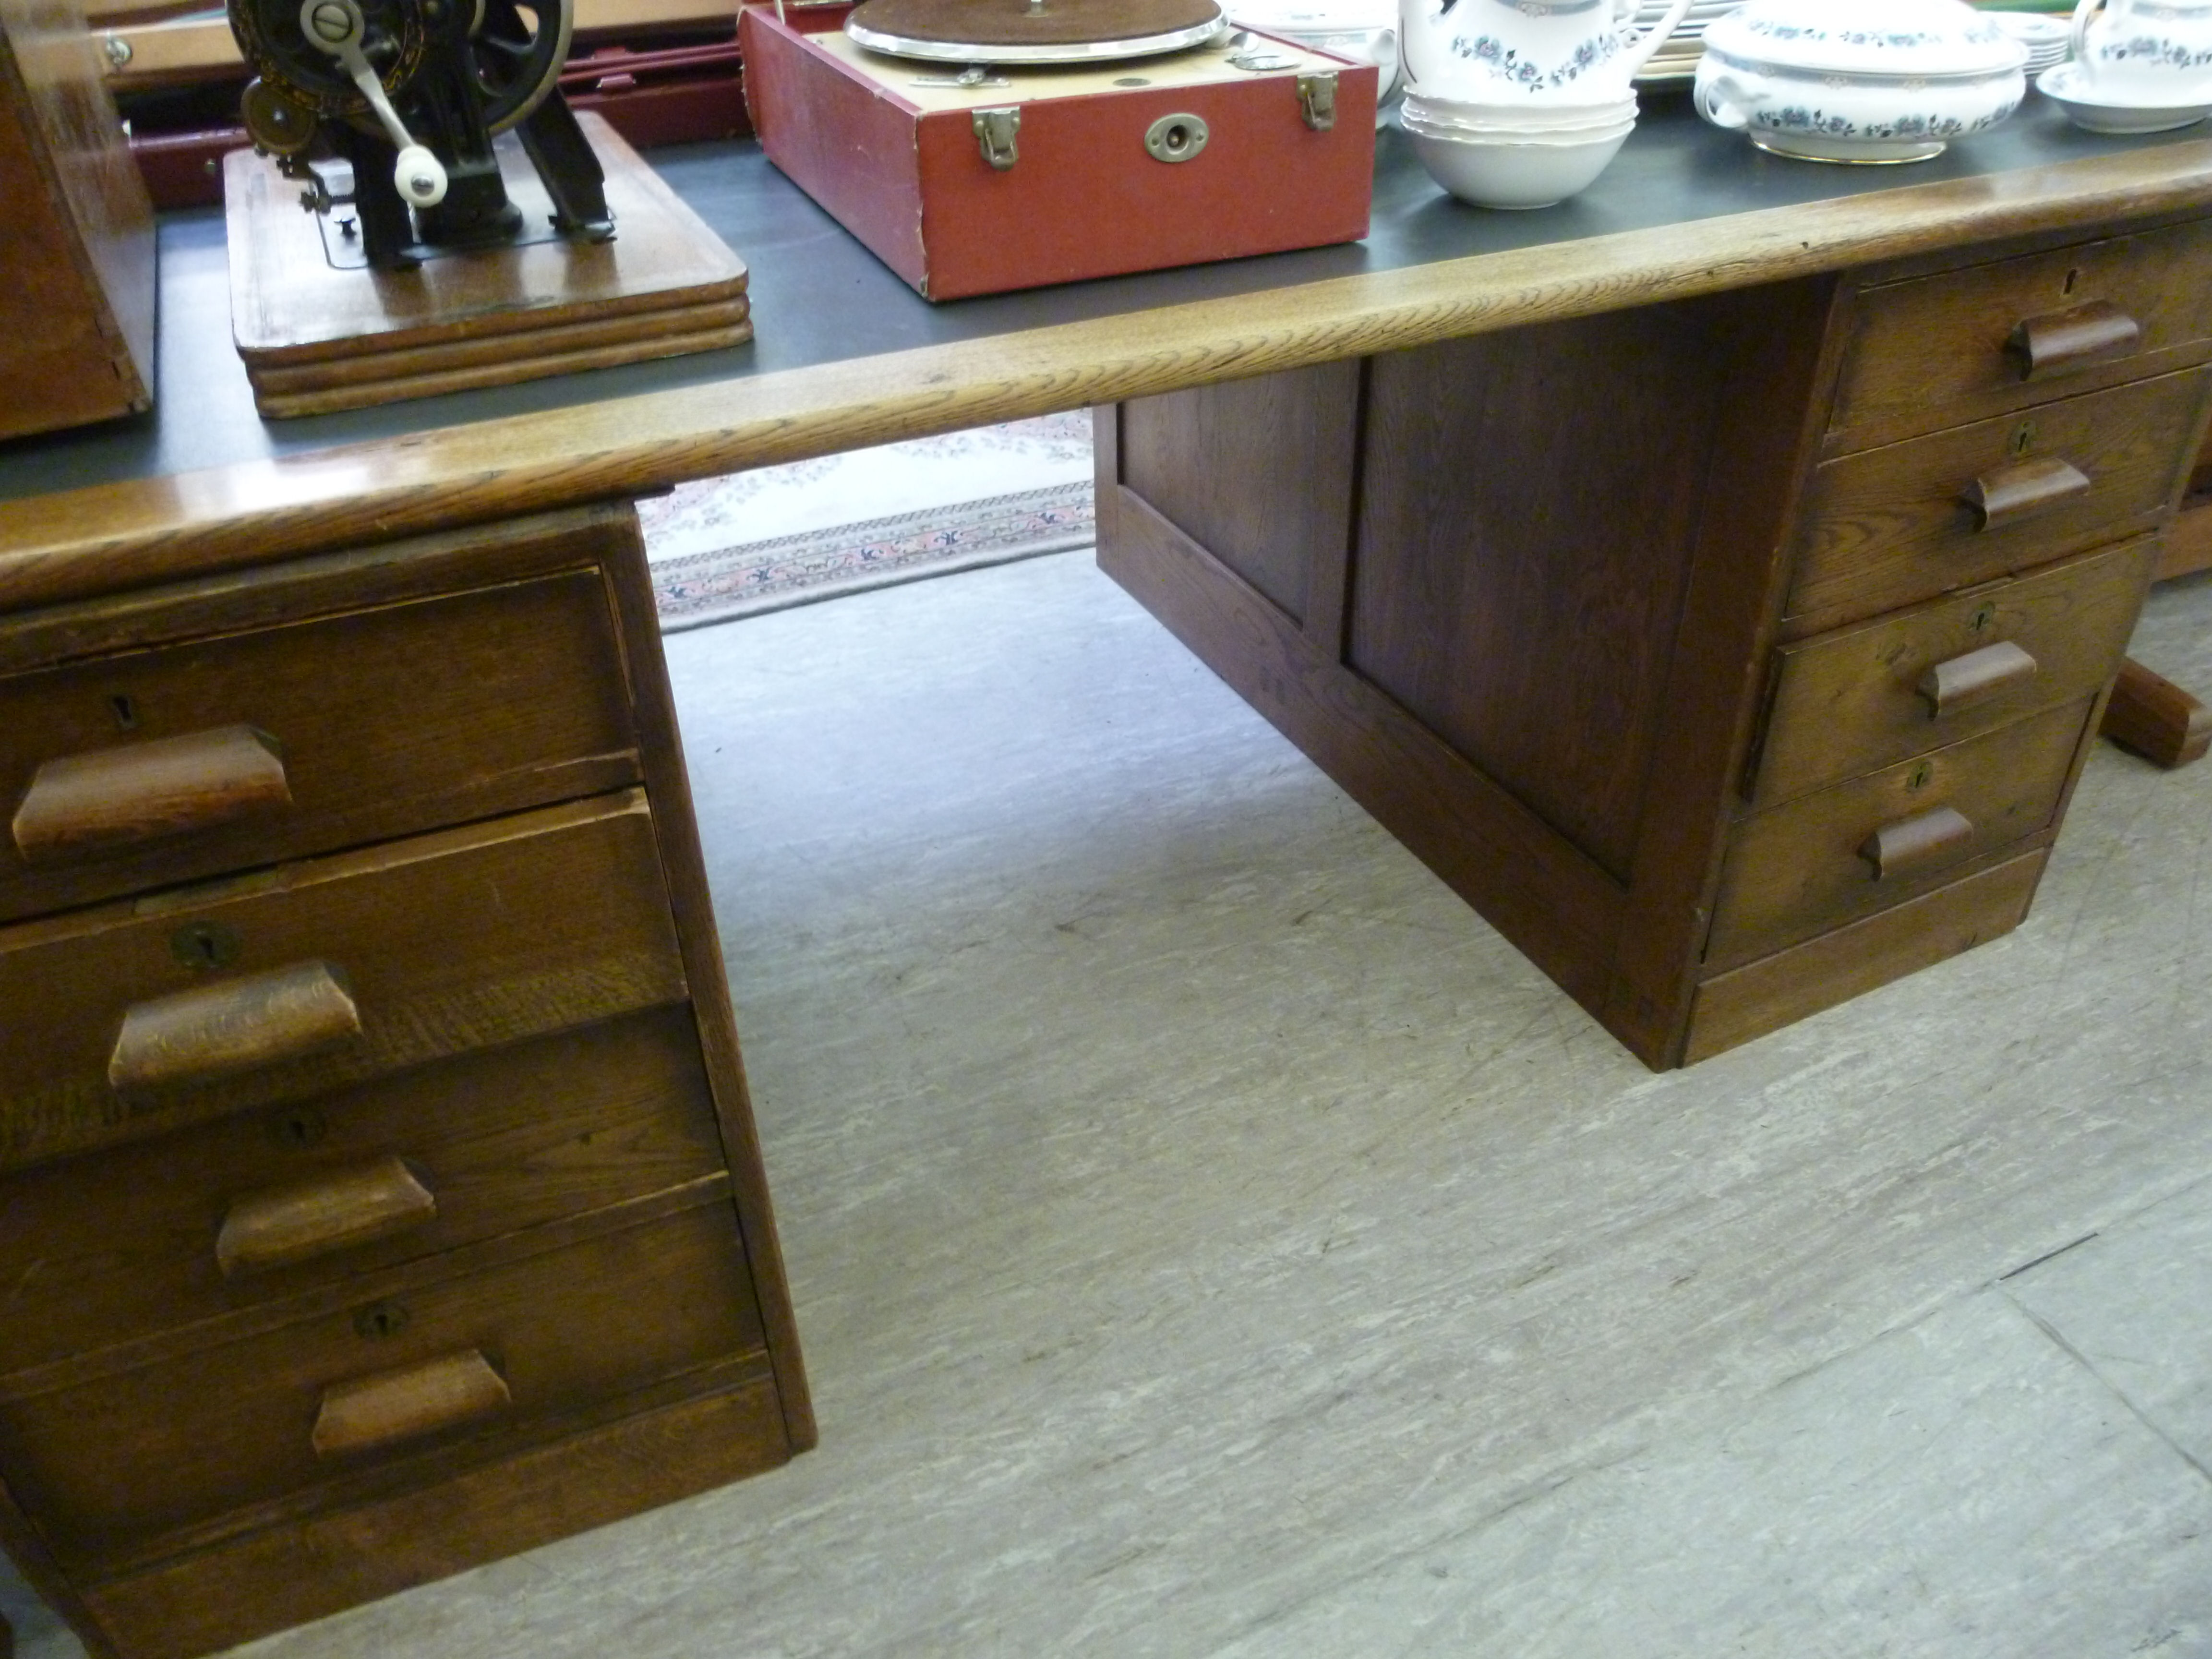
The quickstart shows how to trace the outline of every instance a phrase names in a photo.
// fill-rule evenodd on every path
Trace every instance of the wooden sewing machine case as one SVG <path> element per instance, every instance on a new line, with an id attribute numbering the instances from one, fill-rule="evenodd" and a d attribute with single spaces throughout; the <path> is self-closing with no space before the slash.
<path id="1" fill-rule="evenodd" d="M 955 85 L 960 65 L 892 58 L 860 49 L 841 29 L 850 7 L 747 5 L 738 29 L 750 116 L 769 159 L 926 298 L 937 301 L 1357 240 L 1366 234 L 1371 191 L 1377 74 L 1374 67 L 1273 40 L 1260 42 L 1275 69 L 1237 68 L 1226 42 L 1172 54 L 1068 67 L 993 68 L 994 84 Z"/>

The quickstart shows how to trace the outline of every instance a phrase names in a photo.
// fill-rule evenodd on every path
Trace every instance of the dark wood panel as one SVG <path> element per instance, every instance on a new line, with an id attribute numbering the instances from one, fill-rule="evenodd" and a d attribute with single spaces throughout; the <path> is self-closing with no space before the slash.
<path id="1" fill-rule="evenodd" d="M 1769 286 L 1704 302 L 1726 322 L 1711 369 L 1724 386 L 1688 585 L 1664 690 L 1644 810 L 1637 836 L 1628 905 L 1617 947 L 1606 1024 L 1655 1066 L 1678 1064 L 1704 929 L 1731 823 L 1730 781 L 1739 775 L 1754 722 L 1761 667 L 1788 575 L 1784 533 L 1807 478 L 1835 362 L 1838 283 L 1818 279 Z"/>
<path id="2" fill-rule="evenodd" d="M 0 1281 L 15 1288 L 0 1311 L 0 1370 L 11 1370 L 284 1297 L 295 1292 L 690 1182 L 721 1169 L 721 1155 L 689 1011 L 678 1006 L 501 1049 L 478 1052 L 296 1105 L 226 1117 L 198 1128 L 0 1178 Z M 349 1244 L 298 1264 L 228 1277 L 216 1260 L 216 1238 L 232 1206 L 246 1195 L 312 1184 L 392 1155 L 402 1158 L 435 1200 L 435 1213 L 406 1232 Z"/>
<path id="3" fill-rule="evenodd" d="M 1125 489 L 1103 521 L 1112 526 L 1099 544 L 1099 565 L 1540 968 L 1595 1014 L 1601 1004 L 1623 896 L 1619 887 L 1597 865 L 1364 680 L 1322 652 L 1279 611 Z"/>
<path id="4" fill-rule="evenodd" d="M 150 816 L 106 837 L 52 849 L 23 846 L 24 830 L 0 844 L 0 921 L 258 864 L 311 854 L 621 787 L 638 781 L 635 744 L 605 586 L 595 568 L 526 582 L 109 656 L 0 681 L 0 811 L 25 800 L 42 768 L 103 765 L 119 775 L 109 793 L 128 796 L 130 766 L 152 745 L 239 726 L 269 734 L 284 782 L 276 800 L 199 828 Z"/>
<path id="5" fill-rule="evenodd" d="M 1970 422 L 2072 393 L 2103 380 L 2141 378 L 2212 354 L 2212 296 L 2201 277 L 2212 255 L 2212 222 L 2200 221 L 2124 237 L 2110 238 L 1865 289 L 1853 310 L 1852 337 L 1838 390 L 1831 453 Z M 2024 378 L 2022 361 L 2007 347 L 2021 324 L 2097 303 L 2110 304 L 2139 325 L 2138 343 L 2116 361 L 2085 362 L 2076 370 Z"/>
<path id="6" fill-rule="evenodd" d="M 1360 364 L 1352 360 L 1303 370 L 1224 383 L 1123 404 L 1120 431 L 1121 482 L 1296 620 L 1306 619 L 1311 576 L 1316 567 L 1334 568 L 1350 543 Z"/>
<path id="7" fill-rule="evenodd" d="M 621 532 L 605 568 L 616 601 L 626 665 L 641 739 L 641 755 L 654 806 L 657 843 L 730 1174 L 743 1246 L 757 1293 L 769 1354 L 775 1369 L 788 1454 L 813 1448 L 817 1433 L 735 1023 L 643 544 L 635 514 L 625 507 Z"/>
<path id="8" fill-rule="evenodd" d="M 1708 980 L 1698 989 L 1683 1060 L 1692 1064 L 2008 933 L 2025 918 L 2049 854 L 2039 848 L 1944 885 L 1922 896 Z"/>
<path id="9" fill-rule="evenodd" d="M 106 419 L 149 406 L 154 374 L 155 234 L 150 204 L 128 151 L 95 47 L 74 8 L 36 0 L 8 0 L 0 6 L 0 220 L 7 228 L 0 240 L 0 437 Z"/>
<path id="10" fill-rule="evenodd" d="M 649 816 L 641 793 L 631 791 L 173 892 L 135 905 L 127 902 L 0 930 L 0 1003 L 11 1016 L 0 1028 L 0 1164 L 35 1162 L 152 1134 L 246 1107 L 302 1098 L 331 1086 L 477 1048 L 550 1031 L 683 999 L 687 990 Z M 330 963 L 349 978 L 362 1035 L 337 1047 L 237 1073 L 129 1091 L 110 1083 L 111 1058 L 125 1010 L 301 963 Z"/>
<path id="11" fill-rule="evenodd" d="M 1754 958 L 1929 890 L 1958 867 L 2056 824 L 2092 712 L 2101 699 L 2102 687 L 2094 696 L 1811 794 L 1747 818 L 1739 828 L 1722 878 L 1706 961 L 1714 970 Z M 1878 877 L 1866 849 L 1876 832 L 1944 808 L 1963 815 L 1966 832 L 1933 857 Z"/>
<path id="12" fill-rule="evenodd" d="M 1771 804 L 1923 750 L 1993 729 L 2035 709 L 2093 694 L 2113 675 L 2142 603 L 2157 543 L 2146 538 L 1791 646 L 1777 652 L 1772 706 L 1749 796 L 1758 805 Z M 2016 645 L 2030 660 L 2027 676 L 1963 705 L 1937 712 L 1920 684 L 1936 665 L 2002 643 Z"/>
<path id="13" fill-rule="evenodd" d="M 1826 462 L 1815 472 L 1798 542 L 1797 572 L 1787 605 L 1790 633 L 1796 637 L 2026 568 L 2124 535 L 2158 529 L 2179 498 L 2202 428 L 2212 371 L 2194 370 L 2100 392 Z M 2030 514 L 1981 527 L 1966 500 L 1972 485 L 2029 460 L 2066 461 L 2087 478 L 2087 488 Z"/>
<path id="14" fill-rule="evenodd" d="M 497 1418 L 459 1430 L 486 1458 L 501 1450 L 501 1439 L 684 1370 L 759 1349 L 759 1326 L 731 1212 L 712 1188 L 706 1202 L 664 1221 L 614 1231 L 581 1243 L 125 1374 L 0 1405 L 0 1466 L 59 1554 L 86 1567 L 142 1553 L 156 1540 L 239 1510 L 243 1531 L 255 1506 L 341 1479 L 352 1468 L 398 1466 L 455 1443 L 455 1431 L 413 1437 L 349 1458 L 319 1454 L 313 1429 L 328 1391 L 464 1350 L 483 1353 L 506 1383 L 512 1402 Z"/>
<path id="15" fill-rule="evenodd" d="M 1372 362 L 1346 658 L 1352 666 L 1620 880 L 1627 877 L 1694 538 L 1721 391 L 1714 328 L 1691 307 L 1653 307 L 1390 355 Z"/>
<path id="16" fill-rule="evenodd" d="M 785 1462 L 790 1455 L 774 1383 L 763 1376 L 696 1398 L 637 1412 L 441 1481 L 258 1533 L 94 1587 L 88 1595 L 100 1631 L 134 1659 L 191 1659 L 651 1509 Z"/>

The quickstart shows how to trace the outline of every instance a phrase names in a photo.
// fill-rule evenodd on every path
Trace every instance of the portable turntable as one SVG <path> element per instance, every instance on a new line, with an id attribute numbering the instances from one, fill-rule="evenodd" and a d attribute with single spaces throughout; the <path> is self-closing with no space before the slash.
<path id="1" fill-rule="evenodd" d="M 769 158 L 914 288 L 936 301 L 1353 240 L 1365 234 L 1371 191 L 1376 70 L 1370 64 L 1230 27 L 1216 0 L 865 0 L 861 5 L 747 5 L 739 24 L 752 119 Z"/>

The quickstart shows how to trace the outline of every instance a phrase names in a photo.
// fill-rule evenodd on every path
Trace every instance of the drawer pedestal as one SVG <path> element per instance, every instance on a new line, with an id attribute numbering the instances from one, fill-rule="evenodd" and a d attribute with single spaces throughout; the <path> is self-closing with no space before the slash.
<path id="1" fill-rule="evenodd" d="M 1100 564 L 1650 1066 L 1698 1059 L 2008 930 L 2025 915 L 2197 452 L 2212 392 L 2212 307 L 2176 274 L 2200 262 L 2212 222 L 2186 219 L 2071 242 L 2064 235 L 1519 330 L 1125 403 L 1098 416 Z"/>
<path id="2" fill-rule="evenodd" d="M 0 1540 L 102 1659 L 189 1659 L 783 1462 L 815 1436 L 739 1060 L 634 515 L 595 508 L 357 550 L 16 616 L 0 624 L 0 1279 L 16 1289 L 0 1312 Z"/>

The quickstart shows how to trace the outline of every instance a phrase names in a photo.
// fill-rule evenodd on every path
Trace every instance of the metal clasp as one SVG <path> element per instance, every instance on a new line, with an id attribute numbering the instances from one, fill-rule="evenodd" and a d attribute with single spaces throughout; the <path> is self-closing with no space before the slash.
<path id="1" fill-rule="evenodd" d="M 996 171 L 1012 170 L 1019 157 L 1016 138 L 1020 122 L 1020 112 L 1018 106 L 975 110 L 971 122 L 983 159 Z"/>
<path id="2" fill-rule="evenodd" d="M 1302 116 L 1305 125 L 1310 129 L 1317 131 L 1331 130 L 1335 124 L 1337 73 L 1334 71 L 1316 71 L 1301 74 L 1297 77 L 1296 87 Z"/>

